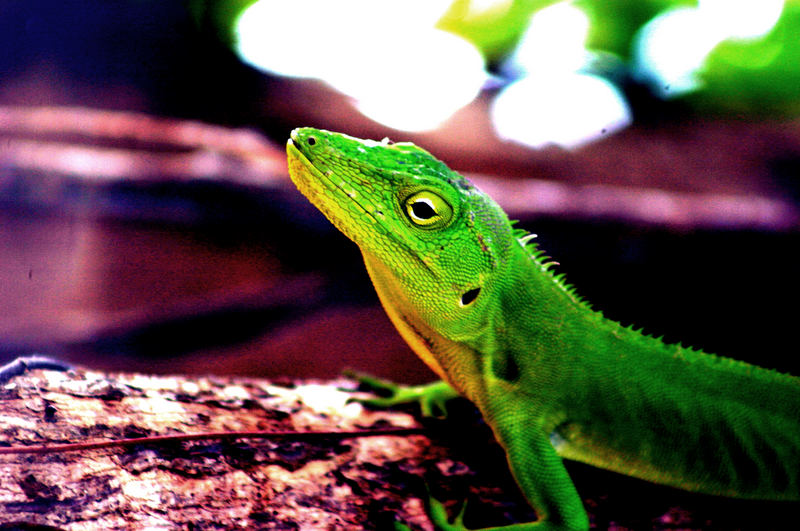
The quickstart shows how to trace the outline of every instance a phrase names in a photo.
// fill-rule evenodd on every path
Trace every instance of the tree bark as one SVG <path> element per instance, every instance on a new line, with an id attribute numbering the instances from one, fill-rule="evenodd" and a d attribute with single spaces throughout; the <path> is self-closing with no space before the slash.
<path id="1" fill-rule="evenodd" d="M 420 434 L 306 441 L 242 439 L 164 443 L 40 455 L 0 455 L 0 521 L 5 526 L 50 526 L 66 529 L 176 529 L 180 528 L 315 529 L 370 529 L 390 523 L 395 516 L 419 528 L 428 529 L 421 500 L 408 494 L 408 481 L 425 470 L 427 461 L 441 459 L 445 453 Z M 344 380 L 322 384 L 311 382 L 281 384 L 249 379 L 160 377 L 131 374 L 108 375 L 90 371 L 57 372 L 37 370 L 14 378 L 0 390 L 0 445 L 40 445 L 170 434 L 232 430 L 309 431 L 346 431 L 393 426 L 410 427 L 418 425 L 410 413 L 368 410 L 356 403 L 345 403 L 353 395 L 336 387 L 353 384 Z"/>

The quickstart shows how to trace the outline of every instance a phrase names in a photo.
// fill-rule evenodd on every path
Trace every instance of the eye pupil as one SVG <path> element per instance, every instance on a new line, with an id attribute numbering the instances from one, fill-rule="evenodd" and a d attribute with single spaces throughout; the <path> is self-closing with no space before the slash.
<path id="1" fill-rule="evenodd" d="M 415 216 L 420 219 L 427 220 L 432 218 L 437 215 L 436 211 L 428 201 L 421 201 L 416 201 L 411 204 L 411 208 L 414 215 Z"/>
<path id="2" fill-rule="evenodd" d="M 408 221 L 414 226 L 420 229 L 427 230 L 438 230 L 447 226 L 453 217 L 453 209 L 444 198 L 428 190 L 423 190 L 402 199 L 402 208 Z"/>

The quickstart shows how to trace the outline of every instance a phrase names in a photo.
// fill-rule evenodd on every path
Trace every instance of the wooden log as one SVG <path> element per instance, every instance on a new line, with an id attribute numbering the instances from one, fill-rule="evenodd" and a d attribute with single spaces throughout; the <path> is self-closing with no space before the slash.
<path id="1" fill-rule="evenodd" d="M 197 441 L 66 452 L 43 455 L 0 455 L 0 521 L 3 525 L 46 526 L 69 529 L 176 529 L 180 528 L 315 529 L 370 529 L 382 523 L 390 524 L 395 513 L 408 522 L 426 529 L 422 500 L 408 495 L 408 481 L 424 471 L 424 462 L 443 458 L 444 452 L 421 435 L 303 441 L 250 439 Z M 108 375 L 90 371 L 55 372 L 37 370 L 15 378 L 0 389 L 0 429 L 2 446 L 94 441 L 165 434 L 234 430 L 307 431 L 349 431 L 375 427 L 412 427 L 418 425 L 409 413 L 368 411 L 359 404 L 346 402 L 353 394 L 337 389 L 352 382 L 273 383 L 249 379 L 160 377 L 131 374 Z"/>

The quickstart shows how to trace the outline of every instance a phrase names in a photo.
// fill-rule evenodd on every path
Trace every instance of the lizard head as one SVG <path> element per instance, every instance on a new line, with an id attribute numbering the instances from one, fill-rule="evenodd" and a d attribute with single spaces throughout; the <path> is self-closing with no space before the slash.
<path id="1" fill-rule="evenodd" d="M 455 339 L 479 333 L 475 328 L 483 319 L 468 319 L 468 314 L 486 310 L 494 279 L 499 278 L 509 246 L 516 243 L 510 223 L 498 205 L 469 182 L 426 151 L 410 143 L 363 140 L 338 133 L 302 127 L 293 131 L 287 145 L 290 175 L 296 186 L 337 228 L 360 247 L 372 279 L 385 306 L 396 305 L 405 319 L 423 323 L 439 334 Z"/>

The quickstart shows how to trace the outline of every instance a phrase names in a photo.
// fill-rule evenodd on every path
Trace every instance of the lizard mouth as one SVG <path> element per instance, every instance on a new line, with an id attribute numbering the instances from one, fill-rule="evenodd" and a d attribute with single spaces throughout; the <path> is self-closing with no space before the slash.
<path id="1" fill-rule="evenodd" d="M 365 218 L 366 224 L 384 233 L 388 233 L 378 216 L 382 215 L 379 208 L 369 208 L 359 200 L 360 194 L 353 189 L 347 181 L 332 178 L 335 174 L 331 171 L 324 171 L 317 167 L 314 163 L 298 146 L 294 139 L 290 138 L 287 143 L 287 152 L 289 156 L 290 175 L 292 180 L 302 193 L 330 219 L 343 232 L 350 233 L 342 228 L 339 222 L 341 217 L 342 225 L 347 218 L 357 221 L 359 216 Z M 350 205 L 358 210 L 356 214 L 346 205 Z"/>
<path id="2" fill-rule="evenodd" d="M 416 261 L 424 268 L 432 272 L 430 266 L 405 242 L 391 229 L 383 211 L 372 202 L 363 203 L 367 198 L 363 193 L 359 193 L 346 181 L 336 176 L 333 170 L 324 170 L 316 166 L 310 157 L 303 152 L 301 144 L 293 131 L 291 137 L 287 142 L 287 154 L 291 179 L 297 187 L 342 233 L 361 247 L 381 255 L 388 247 L 377 242 L 382 239 L 393 242 L 392 247 L 405 249 L 411 259 Z"/>

